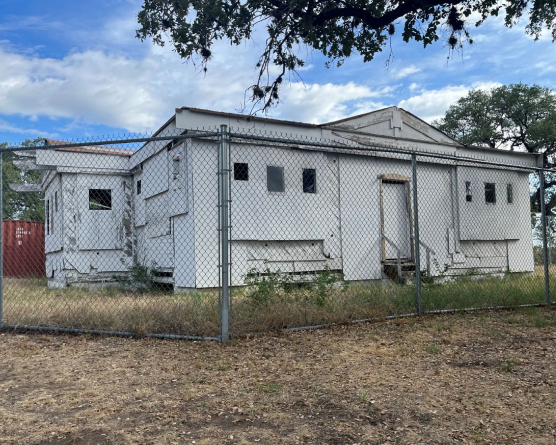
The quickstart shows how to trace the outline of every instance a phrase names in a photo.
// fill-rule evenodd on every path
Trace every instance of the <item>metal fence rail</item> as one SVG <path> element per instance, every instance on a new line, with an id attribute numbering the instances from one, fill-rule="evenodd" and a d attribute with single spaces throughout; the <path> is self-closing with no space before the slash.
<path id="1" fill-rule="evenodd" d="M 114 137 L 73 142 L 44 140 L 31 145 L 5 147 L 0 150 L 3 165 L 0 192 L 4 220 L 44 220 L 42 224 L 18 225 L 8 241 L 19 249 L 8 248 L 5 234 L 0 233 L 0 321 L 2 328 L 227 341 L 232 337 L 273 330 L 296 330 L 416 314 L 550 304 L 551 255 L 556 232 L 545 206 L 554 191 L 545 189 L 545 176 L 555 174 L 526 160 L 518 163 L 493 153 L 476 157 L 340 139 L 329 140 L 222 127 L 184 131 L 169 127 L 155 136 Z M 31 246 L 30 226 L 44 229 L 44 249 Z M 32 257 L 44 262 L 44 273 L 22 271 Z"/>

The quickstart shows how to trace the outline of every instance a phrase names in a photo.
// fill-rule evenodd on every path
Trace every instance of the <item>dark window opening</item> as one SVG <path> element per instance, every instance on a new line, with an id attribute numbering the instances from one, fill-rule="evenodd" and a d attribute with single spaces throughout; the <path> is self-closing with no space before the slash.
<path id="1" fill-rule="evenodd" d="M 136 183 L 136 194 L 139 195 L 141 194 L 142 188 L 142 182 L 139 178 Z"/>
<path id="2" fill-rule="evenodd" d="M 485 183 L 485 203 L 490 203 L 495 204 L 496 202 L 496 194 L 495 183 Z"/>
<path id="3" fill-rule="evenodd" d="M 275 166 L 267 166 L 267 190 L 270 192 L 285 192 L 284 175 L 284 168 Z"/>
<path id="4" fill-rule="evenodd" d="M 466 184 L 465 185 L 466 201 L 468 202 L 472 202 L 472 191 L 471 182 L 468 181 L 464 183 Z"/>
<path id="5" fill-rule="evenodd" d="M 248 181 L 249 179 L 248 163 L 234 163 L 234 180 L 241 181 Z"/>
<path id="6" fill-rule="evenodd" d="M 110 189 L 89 189 L 89 210 L 111 210 L 112 206 L 111 191 Z"/>
<path id="7" fill-rule="evenodd" d="M 513 202 L 513 185 L 511 184 L 507 184 L 507 202 L 508 204 L 512 204 Z"/>
<path id="8" fill-rule="evenodd" d="M 303 169 L 303 192 L 306 193 L 316 193 L 316 169 Z"/>

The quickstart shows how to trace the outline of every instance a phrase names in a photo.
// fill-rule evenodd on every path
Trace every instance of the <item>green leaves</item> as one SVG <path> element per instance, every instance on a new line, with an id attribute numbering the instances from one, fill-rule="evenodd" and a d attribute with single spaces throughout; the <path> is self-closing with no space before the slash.
<path id="1" fill-rule="evenodd" d="M 444 118 L 437 122 L 437 126 L 443 131 L 464 143 L 487 146 L 494 148 L 507 148 L 535 153 L 543 153 L 549 165 L 554 165 L 554 156 L 556 149 L 556 96 L 551 89 L 538 86 L 519 83 L 495 88 L 487 92 L 479 90 L 473 90 L 449 108 Z"/>
<path id="2" fill-rule="evenodd" d="M 3 219 L 16 219 L 38 221 L 44 221 L 44 202 L 40 193 L 20 193 L 12 191 L 9 187 L 9 183 L 37 183 L 40 178 L 40 171 L 20 171 L 15 168 L 13 161 L 15 157 L 12 152 L 4 152 L 2 155 L 2 177 L 3 181 L 2 186 L 3 197 L 2 210 L 2 215 Z M 25 146 L 31 146 L 35 145 L 37 141 L 26 140 L 22 145 Z M 0 144 L 0 148 L 5 148 L 7 144 Z"/>
<path id="3" fill-rule="evenodd" d="M 511 28 L 524 14 L 528 16 L 527 33 L 537 38 L 545 28 L 556 38 L 556 0 L 434 0 L 389 0 L 385 1 L 353 0 L 145 0 L 138 16 L 139 28 L 135 35 L 142 40 L 151 38 L 154 44 L 163 45 L 169 40 L 182 58 L 198 63 L 206 70 L 213 53 L 212 46 L 216 41 L 226 40 L 233 45 L 240 45 L 251 38 L 255 26 L 260 24 L 266 27 L 267 39 L 257 65 L 256 81 L 249 89 L 252 102 L 266 109 L 279 101 L 280 84 L 285 74 L 296 74 L 306 61 L 295 52 L 299 44 L 321 52 L 329 59 L 325 65 L 340 64 L 354 53 L 360 54 L 365 62 L 371 61 L 395 36 L 397 25 L 403 24 L 402 39 L 406 42 L 413 40 L 422 42 L 425 47 L 442 38 L 451 50 L 473 42 L 467 29 L 469 17 L 475 12 L 480 18 L 474 25 L 479 26 L 489 17 L 505 13 L 505 25 Z M 278 66 L 278 74 L 271 75 L 272 66 Z"/>

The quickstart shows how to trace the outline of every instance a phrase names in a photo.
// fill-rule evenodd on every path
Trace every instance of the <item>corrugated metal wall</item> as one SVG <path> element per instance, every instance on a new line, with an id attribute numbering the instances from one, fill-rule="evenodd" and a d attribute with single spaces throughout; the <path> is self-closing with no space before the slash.
<path id="1" fill-rule="evenodd" d="M 5 220 L 3 223 L 3 235 L 4 255 L 3 272 L 5 277 L 14 277 L 45 276 L 45 248 L 44 223 L 33 221 Z"/>

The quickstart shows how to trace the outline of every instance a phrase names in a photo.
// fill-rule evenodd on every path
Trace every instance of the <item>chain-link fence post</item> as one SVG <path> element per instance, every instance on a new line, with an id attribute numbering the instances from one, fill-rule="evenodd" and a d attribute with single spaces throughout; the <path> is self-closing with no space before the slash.
<path id="1" fill-rule="evenodd" d="M 417 297 L 417 311 L 418 315 L 422 315 L 421 283 L 420 254 L 419 220 L 418 215 L 418 201 L 417 178 L 417 165 L 416 154 L 412 153 L 412 184 L 413 206 L 414 240 L 415 270 L 416 295 Z"/>
<path id="2" fill-rule="evenodd" d="M 1 214 L 0 221 L 0 330 L 3 325 L 3 302 L 4 298 L 3 279 L 3 228 L 3 170 L 2 168 L 3 164 L 3 160 L 2 153 L 0 150 L 0 216 Z"/>
<path id="3" fill-rule="evenodd" d="M 221 315 L 220 338 L 223 343 L 230 339 L 229 312 L 230 307 L 229 288 L 230 277 L 229 270 L 230 266 L 229 261 L 229 202 L 230 198 L 229 187 L 229 142 L 227 125 L 220 125 L 219 153 L 218 157 L 219 163 L 218 167 L 219 189 L 219 228 L 220 238 L 221 294 Z"/>
<path id="4" fill-rule="evenodd" d="M 543 258 L 544 270 L 545 292 L 545 296 L 547 304 L 551 304 L 549 277 L 548 250 L 546 222 L 545 194 L 544 183 L 545 185 L 544 171 L 543 169 L 539 170 L 540 188 L 540 198 L 539 196 L 541 211 L 541 225 L 543 245 Z"/>

